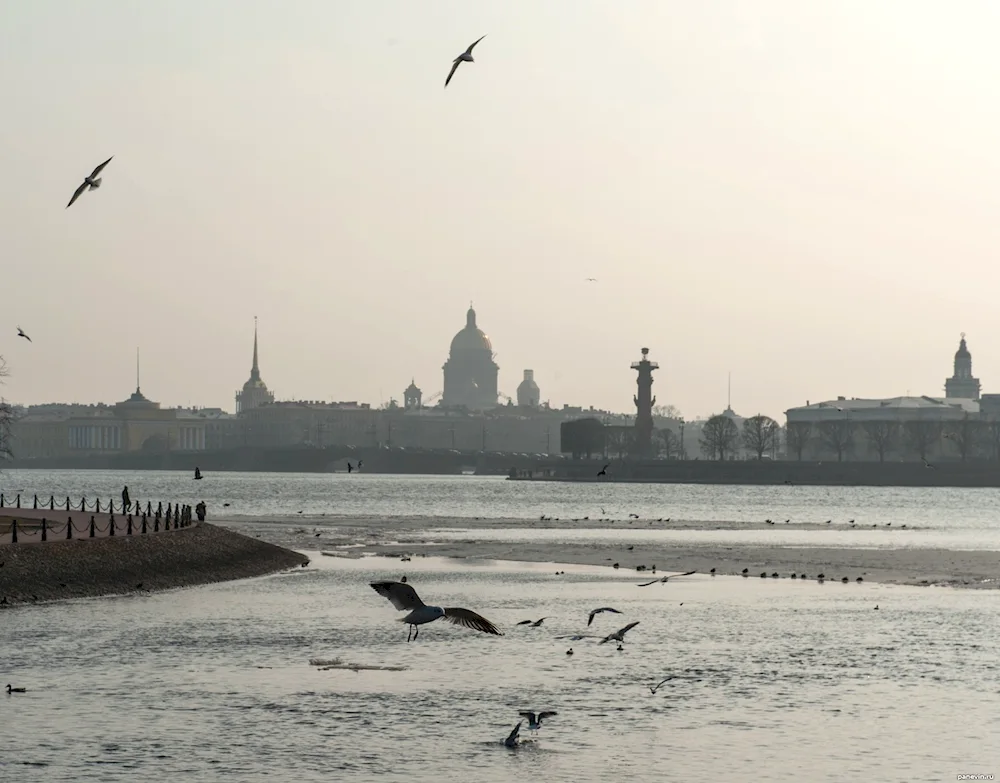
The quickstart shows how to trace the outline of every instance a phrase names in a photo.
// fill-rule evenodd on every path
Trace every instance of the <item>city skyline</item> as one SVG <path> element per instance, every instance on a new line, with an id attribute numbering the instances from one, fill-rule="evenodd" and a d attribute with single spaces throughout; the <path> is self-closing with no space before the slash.
<path id="1" fill-rule="evenodd" d="M 470 298 L 498 356 L 499 390 L 512 397 L 525 369 L 533 369 L 544 401 L 631 412 L 639 347 L 659 363 L 654 394 L 692 418 L 724 410 L 730 371 L 734 410 L 775 416 L 808 400 L 942 393 L 960 331 L 967 333 L 984 391 L 1000 387 L 1000 352 L 992 351 L 995 221 L 1000 55 L 991 44 L 1000 9 L 981 3 L 946 9 L 935 3 L 809 5 L 786 0 L 700 4 L 643 0 L 625 6 L 552 0 L 512 9 L 481 3 L 435 3 L 435 15 L 403 2 L 193 2 L 156 6 L 117 0 L 71 8 L 51 0 L 5 8 L 0 62 L 19 77 L 0 84 L 11 187 L 0 194 L 11 277 L 1 351 L 11 372 L 0 394 L 12 402 L 113 402 L 131 391 L 135 346 L 143 351 L 143 391 L 163 404 L 233 408 L 233 392 L 246 380 L 253 315 L 261 316 L 261 373 L 279 399 L 399 400 L 412 377 L 428 396 L 442 389 L 441 367 Z M 112 154 L 102 188 L 63 208 L 80 179 Z M 451 58 L 484 32 L 474 65 L 442 89 Z M 34 342 L 16 339 L 17 324 Z"/>

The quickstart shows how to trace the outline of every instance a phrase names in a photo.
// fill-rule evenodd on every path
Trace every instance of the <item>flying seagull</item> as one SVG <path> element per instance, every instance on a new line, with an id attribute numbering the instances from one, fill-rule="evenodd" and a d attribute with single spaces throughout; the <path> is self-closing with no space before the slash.
<path id="1" fill-rule="evenodd" d="M 640 584 L 638 586 L 642 587 L 651 585 L 657 583 L 665 583 L 671 579 L 675 577 L 692 575 L 696 573 L 696 571 L 693 571 L 680 574 L 676 574 L 665 576 L 659 579 L 655 579 L 649 582 Z"/>
<path id="2" fill-rule="evenodd" d="M 529 729 L 537 731 L 541 726 L 543 720 L 550 717 L 556 716 L 558 712 L 552 711 L 547 711 L 539 712 L 536 718 L 536 713 L 529 711 L 523 711 L 518 713 L 523 717 L 528 719 L 529 723 Z"/>
<path id="3" fill-rule="evenodd" d="M 31 338 L 22 330 L 20 326 L 17 327 L 18 335 L 20 337 L 22 337 L 26 339 L 30 342 L 32 342 Z"/>
<path id="4" fill-rule="evenodd" d="M 621 614 L 622 612 L 613 608 L 609 607 L 605 607 L 603 608 L 599 608 L 594 610 L 589 613 L 588 622 L 587 624 L 589 627 L 592 623 L 595 616 L 600 613 L 604 612 L 608 612 Z"/>
<path id="5" fill-rule="evenodd" d="M 518 622 L 517 625 L 529 625 L 532 627 L 540 627 L 543 621 L 547 617 L 543 617 L 536 621 L 528 620 Z"/>
<path id="6" fill-rule="evenodd" d="M 609 641 L 616 640 L 620 643 L 624 641 L 623 636 L 632 628 L 639 624 L 639 620 L 629 624 L 615 632 L 605 637 L 599 644 L 605 643 Z"/>
<path id="7" fill-rule="evenodd" d="M 585 281 L 592 282 L 597 282 L 597 278 L 589 277 L 585 279 L 587 280 Z"/>
<path id="8" fill-rule="evenodd" d="M 655 694 L 660 687 L 667 682 L 673 679 L 673 676 L 669 676 L 660 682 L 655 686 L 650 686 L 651 693 L 655 695 Z"/>
<path id="9" fill-rule="evenodd" d="M 610 464 L 606 464 L 597 475 L 598 476 L 602 476 L 607 475 L 607 468 L 610 467 Z"/>
<path id="10" fill-rule="evenodd" d="M 475 46 L 487 36 L 484 35 L 471 44 L 464 53 L 460 54 L 454 61 L 445 83 L 445 87 L 447 87 L 458 67 L 463 62 L 475 62 L 472 53 Z"/>
<path id="11" fill-rule="evenodd" d="M 515 748 L 519 743 L 519 732 L 523 721 L 519 721 L 519 722 L 504 741 L 504 745 L 509 748 Z"/>
<path id="12" fill-rule="evenodd" d="M 462 608 L 445 608 L 424 605 L 412 586 L 399 582 L 377 582 L 370 585 L 376 592 L 389 600 L 398 611 L 411 610 L 401 621 L 409 625 L 413 641 L 418 637 L 419 626 L 443 617 L 452 623 L 493 635 L 503 635 L 490 621 L 475 612 Z M 411 641 L 409 634 L 407 641 Z"/>
<path id="13" fill-rule="evenodd" d="M 112 156 L 95 168 L 90 176 L 86 177 L 81 185 L 77 189 L 67 205 L 67 209 L 76 201 L 83 192 L 89 188 L 91 190 L 99 188 L 102 180 L 98 176 L 101 172 L 110 162 L 114 156 Z"/>

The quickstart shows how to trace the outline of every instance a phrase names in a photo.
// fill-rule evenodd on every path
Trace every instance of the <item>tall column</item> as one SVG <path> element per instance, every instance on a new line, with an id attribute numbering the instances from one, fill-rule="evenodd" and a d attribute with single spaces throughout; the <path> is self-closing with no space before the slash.
<path id="1" fill-rule="evenodd" d="M 651 388 L 653 382 L 652 371 L 658 368 L 658 364 L 647 359 L 649 348 L 641 348 L 642 360 L 631 365 L 638 373 L 637 383 L 638 387 L 638 394 L 634 396 L 634 402 L 637 408 L 635 425 L 636 447 L 637 454 L 641 456 L 652 456 L 652 433 L 653 429 L 652 408 L 656 398 L 652 396 Z"/>

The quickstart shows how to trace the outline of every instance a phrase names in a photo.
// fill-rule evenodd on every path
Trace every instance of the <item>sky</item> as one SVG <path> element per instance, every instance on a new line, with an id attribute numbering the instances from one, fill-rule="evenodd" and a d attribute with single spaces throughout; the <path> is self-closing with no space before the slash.
<path id="1" fill-rule="evenodd" d="M 630 412 L 641 346 L 659 363 L 653 393 L 691 419 L 725 409 L 729 372 L 736 413 L 780 416 L 789 407 L 842 396 L 940 395 L 963 331 L 985 392 L 1000 392 L 1000 274 L 996 262 L 1000 230 L 1000 6 L 990 0 L 929 0 L 509 0 L 160 0 L 0 0 L 0 139 L 6 186 L 0 189 L 1 352 L 10 373 L 0 393 L 16 403 L 120 401 L 135 389 L 135 348 L 141 350 L 141 390 L 160 404 L 234 408 L 233 395 L 249 375 L 254 315 L 259 317 L 261 375 L 279 399 L 399 401 L 412 377 L 428 397 L 443 388 L 441 367 L 471 300 L 497 354 L 501 391 L 513 396 L 525 368 L 533 369 L 544 401 Z M 101 188 L 64 209 L 73 191 L 93 167 L 113 154 Z M 486 37 L 444 90 L 450 61 L 484 33 Z M 15 337 L 20 324 L 34 342 Z"/>

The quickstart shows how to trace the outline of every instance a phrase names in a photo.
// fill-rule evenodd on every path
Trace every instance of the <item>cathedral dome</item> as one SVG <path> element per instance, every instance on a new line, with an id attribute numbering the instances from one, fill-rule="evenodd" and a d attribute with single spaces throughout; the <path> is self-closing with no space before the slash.
<path id="1" fill-rule="evenodd" d="M 467 312 L 467 322 L 465 328 L 458 332 L 452 340 L 450 350 L 451 356 L 464 356 L 472 354 L 487 352 L 492 356 L 492 345 L 487 335 L 476 326 L 476 315 L 474 310 L 471 306 Z"/>

